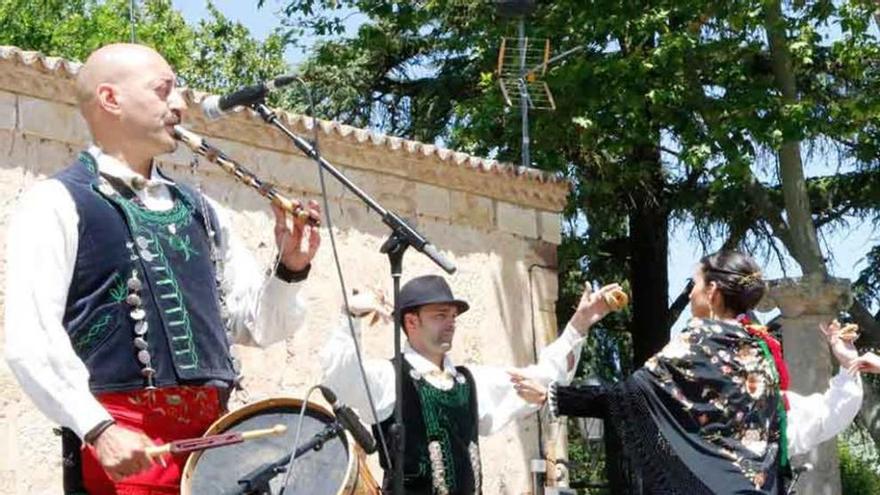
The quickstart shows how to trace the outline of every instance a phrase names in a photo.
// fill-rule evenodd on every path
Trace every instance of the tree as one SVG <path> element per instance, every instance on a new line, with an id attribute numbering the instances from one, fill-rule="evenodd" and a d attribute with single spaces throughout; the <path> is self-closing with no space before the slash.
<path id="1" fill-rule="evenodd" d="M 528 21 L 529 37 L 549 38 L 555 47 L 586 46 L 581 55 L 565 60 L 546 75 L 560 108 L 555 113 L 533 114 L 532 153 L 535 166 L 568 174 L 577 185 L 566 214 L 574 223 L 559 253 L 563 312 L 585 278 L 627 278 L 632 285 L 634 303 L 630 323 L 637 363 L 661 347 L 686 300 L 683 295 L 667 306 L 668 229 L 671 224 L 692 223 L 696 238 L 707 244 L 720 235 L 727 247 L 743 246 L 764 255 L 789 252 L 807 273 L 826 272 L 815 229 L 837 228 L 853 216 L 874 215 L 878 197 L 861 188 L 876 179 L 874 118 L 865 110 L 876 105 L 877 74 L 873 69 L 878 42 L 868 31 L 872 1 L 792 3 L 784 12 L 780 3 L 746 0 L 728 2 L 680 1 L 625 3 L 595 0 L 542 2 Z M 285 10 L 290 35 L 341 33 L 344 19 L 356 11 L 367 17 L 353 38 L 326 42 L 317 47 L 302 69 L 315 83 L 321 115 L 405 137 L 437 142 L 514 162 L 519 154 L 518 113 L 503 106 L 493 75 L 500 36 L 513 34 L 514 24 L 497 17 L 492 5 L 479 2 L 397 2 L 384 0 L 288 1 Z M 804 180 L 801 146 L 833 149 L 851 172 Z M 821 32 L 829 24 L 842 26 L 843 35 L 830 41 Z"/>
<path id="2" fill-rule="evenodd" d="M 210 17 L 193 26 L 186 23 L 181 14 L 173 8 L 170 0 L 148 0 L 137 3 L 135 14 L 137 41 L 153 47 L 163 55 L 176 70 L 183 83 L 199 90 L 218 91 L 268 78 L 284 71 L 286 66 L 283 60 L 284 38 L 280 33 L 271 34 L 264 42 L 255 40 L 244 26 L 223 16 L 212 4 L 208 4 Z M 130 2 L 126 0 L 110 0 L 102 2 L 97 0 L 0 0 L 0 43 L 75 60 L 82 60 L 96 48 L 112 42 L 128 42 L 132 38 L 129 11 Z"/>
<path id="3" fill-rule="evenodd" d="M 825 232 L 846 228 L 850 220 L 877 219 L 880 194 L 878 115 L 880 42 L 869 25 L 877 6 L 870 0 L 825 0 L 784 2 L 771 0 L 613 2 L 605 0 L 540 2 L 528 21 L 528 36 L 547 39 L 557 48 L 586 47 L 553 68 L 545 75 L 559 106 L 557 112 L 532 114 L 532 165 L 566 174 L 576 185 L 566 212 L 570 227 L 559 252 L 560 320 L 564 322 L 585 280 L 629 279 L 633 297 L 632 312 L 607 326 L 631 331 L 635 365 L 665 344 L 671 326 L 688 300 L 684 292 L 668 305 L 667 264 L 670 225 L 689 225 L 702 246 L 740 247 L 766 258 L 792 256 L 803 274 L 828 274 L 820 240 Z M 518 111 L 504 107 L 493 72 L 500 37 L 515 35 L 514 23 L 497 17 L 491 4 L 480 2 L 400 2 L 388 0 L 288 0 L 285 11 L 290 34 L 340 34 L 346 17 L 357 11 L 366 19 L 353 37 L 324 42 L 301 68 L 315 84 L 321 116 L 516 162 L 520 153 Z M 855 287 L 861 301 L 851 311 L 867 333 L 864 343 L 880 341 L 876 317 L 867 310 L 880 294 L 880 245 Z M 880 408 L 866 402 L 872 434 L 880 442 Z M 820 157 L 830 162 L 810 178 L 805 172 L 805 160 Z"/>

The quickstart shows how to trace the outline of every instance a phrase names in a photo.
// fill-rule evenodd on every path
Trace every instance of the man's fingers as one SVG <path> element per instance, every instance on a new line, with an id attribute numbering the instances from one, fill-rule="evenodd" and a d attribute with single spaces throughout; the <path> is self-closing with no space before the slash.
<path id="1" fill-rule="evenodd" d="M 321 209 L 316 200 L 309 200 L 305 205 L 301 205 L 301 209 L 295 219 L 295 224 L 300 227 L 306 224 L 307 221 L 311 219 L 312 221 L 320 223 L 321 219 Z"/>
<path id="2" fill-rule="evenodd" d="M 303 229 L 297 226 L 294 226 L 293 230 L 285 228 L 282 232 L 282 235 L 289 236 L 284 245 L 286 250 L 299 250 L 299 245 L 303 237 L 304 233 Z"/>
<path id="3" fill-rule="evenodd" d="M 309 226 L 308 237 L 308 251 L 310 256 L 314 257 L 320 245 L 321 241 L 321 237 L 318 228 L 313 226 Z"/>
<path id="4" fill-rule="evenodd" d="M 285 210 L 279 206 L 273 203 L 272 208 L 275 219 L 276 225 L 276 231 L 281 228 L 287 229 L 287 215 Z"/>

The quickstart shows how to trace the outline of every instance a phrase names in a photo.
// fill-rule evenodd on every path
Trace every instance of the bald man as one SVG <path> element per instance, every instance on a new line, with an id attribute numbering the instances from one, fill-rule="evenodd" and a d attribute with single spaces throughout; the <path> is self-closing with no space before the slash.
<path id="1" fill-rule="evenodd" d="M 292 221 L 276 208 L 274 232 L 279 249 L 279 263 L 272 279 L 264 282 L 261 269 L 230 229 L 229 212 L 195 190 L 173 181 L 154 165 L 154 157 L 177 148 L 172 127 L 180 122 L 187 105 L 179 92 L 173 70 L 156 51 L 141 45 L 113 44 L 94 51 L 80 69 L 75 86 L 79 105 L 94 141 L 70 166 L 26 192 L 12 216 L 7 237 L 6 306 L 6 359 L 25 392 L 46 416 L 63 427 L 65 493 L 178 494 L 183 456 L 166 457 L 155 463 L 145 455 L 145 447 L 177 439 L 200 436 L 225 410 L 225 401 L 239 374 L 229 349 L 231 343 L 266 345 L 283 339 L 302 326 L 304 307 L 300 290 L 320 241 L 318 230 L 299 219 Z M 320 215 L 315 203 L 309 204 L 312 215 Z"/>

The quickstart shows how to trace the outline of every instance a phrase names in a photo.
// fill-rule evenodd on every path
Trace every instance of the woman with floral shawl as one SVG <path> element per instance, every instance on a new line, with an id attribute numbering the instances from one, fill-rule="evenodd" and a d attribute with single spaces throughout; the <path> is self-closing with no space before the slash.
<path id="1" fill-rule="evenodd" d="M 788 464 L 786 432 L 788 375 L 779 344 L 763 326 L 751 324 L 745 314 L 754 308 L 767 290 L 758 265 L 749 257 L 736 252 L 721 252 L 702 258 L 696 270 L 690 301 L 694 318 L 680 334 L 625 381 L 611 386 L 550 386 L 549 390 L 520 376 L 512 375 L 515 386 L 525 400 L 538 403 L 547 402 L 554 415 L 604 418 L 607 445 L 617 454 L 609 457 L 608 475 L 612 493 L 632 495 L 651 494 L 782 494 L 783 487 L 781 476 Z M 605 314 L 582 315 L 579 321 L 577 310 L 571 324 L 584 333 Z M 581 300 L 596 298 L 587 291 Z"/>

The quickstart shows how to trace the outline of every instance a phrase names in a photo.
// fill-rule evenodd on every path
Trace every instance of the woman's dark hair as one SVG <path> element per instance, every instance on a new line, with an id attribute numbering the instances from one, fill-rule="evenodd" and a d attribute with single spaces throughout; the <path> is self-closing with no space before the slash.
<path id="1" fill-rule="evenodd" d="M 705 256 L 700 260 L 700 264 L 705 283 L 715 282 L 721 292 L 725 307 L 738 314 L 745 313 L 755 308 L 766 292 L 766 285 L 759 266 L 750 256 L 734 251 L 721 251 Z"/>

